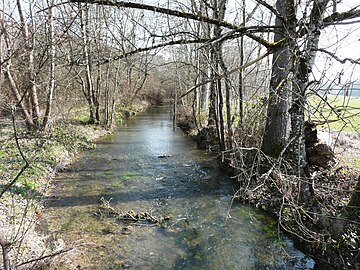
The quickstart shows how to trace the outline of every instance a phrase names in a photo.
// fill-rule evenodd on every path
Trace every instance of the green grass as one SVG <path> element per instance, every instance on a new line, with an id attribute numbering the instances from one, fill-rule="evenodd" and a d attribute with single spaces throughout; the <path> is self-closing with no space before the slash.
<path id="1" fill-rule="evenodd" d="M 330 128 L 331 131 L 360 131 L 360 97 L 348 97 L 331 95 L 327 95 L 322 99 L 319 97 L 313 97 L 309 98 L 309 104 L 308 117 L 313 121 L 317 123 L 322 123 L 321 127 L 326 128 Z"/>

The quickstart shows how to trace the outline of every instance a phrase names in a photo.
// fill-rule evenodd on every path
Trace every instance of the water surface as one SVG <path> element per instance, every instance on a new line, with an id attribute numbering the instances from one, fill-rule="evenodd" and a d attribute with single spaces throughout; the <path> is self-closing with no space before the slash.
<path id="1" fill-rule="evenodd" d="M 234 181 L 217 168 L 214 157 L 201 150 L 179 130 L 174 131 L 172 127 L 171 116 L 168 108 L 151 108 L 147 112 L 128 120 L 125 126 L 118 129 L 114 134 L 99 141 L 95 149 L 85 153 L 83 157 L 67 171 L 60 174 L 54 181 L 57 186 L 55 196 L 48 204 L 50 214 L 47 220 L 48 228 L 56 237 L 76 243 L 79 247 L 77 261 L 80 269 L 253 269 L 311 269 L 314 262 L 292 246 L 291 241 L 277 238 L 273 221 L 250 206 L 234 203 L 229 211 L 232 195 L 234 191 Z M 104 215 L 99 215 L 99 202 L 102 197 L 120 212 L 146 212 L 158 218 L 172 217 L 161 225 L 146 223 L 129 223 Z"/>

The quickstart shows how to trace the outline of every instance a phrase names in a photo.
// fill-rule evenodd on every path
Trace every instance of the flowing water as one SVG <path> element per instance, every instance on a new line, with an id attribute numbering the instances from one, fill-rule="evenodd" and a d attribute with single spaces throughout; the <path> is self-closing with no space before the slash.
<path id="1" fill-rule="evenodd" d="M 235 183 L 223 172 L 218 169 L 213 157 L 201 150 L 179 130 L 173 130 L 169 108 L 152 108 L 145 113 L 131 119 L 114 133 L 98 142 L 96 148 L 85 153 L 83 157 L 67 171 L 55 178 L 56 190 L 55 196 L 48 202 L 47 228 L 55 237 L 76 243 L 78 252 L 75 257 L 78 269 L 252 269 L 312 269 L 314 262 L 292 246 L 291 240 L 278 239 L 273 221 L 252 207 L 235 202 L 229 210 Z M 145 212 L 159 219 L 166 218 L 160 225 L 144 222 L 131 223 L 99 213 L 99 208 L 101 197 L 110 202 L 113 208 L 122 213 L 132 213 Z"/>

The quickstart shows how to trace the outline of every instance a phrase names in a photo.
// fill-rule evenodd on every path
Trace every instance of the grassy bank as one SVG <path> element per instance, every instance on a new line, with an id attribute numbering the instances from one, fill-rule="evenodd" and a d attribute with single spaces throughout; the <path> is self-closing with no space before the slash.
<path id="1" fill-rule="evenodd" d="M 43 199 L 49 190 L 52 176 L 63 169 L 75 160 L 79 152 L 95 147 L 94 140 L 112 132 L 100 126 L 85 124 L 87 120 L 86 110 L 78 109 L 72 117 L 61 123 L 57 124 L 49 134 L 35 133 L 29 133 L 22 125 L 21 121 L 17 121 L 16 125 L 17 137 L 16 141 L 11 119 L 2 118 L 0 124 L 0 191 L 15 179 L 17 179 L 7 192 L 0 199 L 0 245 L 7 250 L 8 254 L 0 253 L 0 266 L 6 268 L 3 261 L 9 261 L 9 269 L 28 269 L 34 269 L 45 261 L 37 259 L 53 254 L 67 252 L 67 247 L 41 232 L 36 232 L 37 225 L 40 221 L 43 210 Z M 117 113 L 117 122 L 121 123 L 121 119 L 128 117 L 145 108 L 145 106 L 138 106 L 134 108 L 124 108 Z M 54 265 L 47 269 L 58 269 Z M 28 263 L 31 259 L 36 261 Z M 23 166 L 28 162 L 28 167 Z M 23 173 L 19 174 L 24 167 Z"/>

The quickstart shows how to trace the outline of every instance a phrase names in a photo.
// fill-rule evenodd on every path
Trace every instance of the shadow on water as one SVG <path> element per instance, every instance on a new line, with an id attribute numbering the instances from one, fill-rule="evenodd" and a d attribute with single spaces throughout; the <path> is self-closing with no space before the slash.
<path id="1" fill-rule="evenodd" d="M 148 112 L 129 120 L 112 135 L 99 141 L 97 148 L 89 152 L 67 171 L 60 174 L 54 181 L 56 192 L 46 201 L 49 213 L 47 220 L 48 230 L 69 241 L 83 241 L 87 259 L 80 261 L 82 269 L 257 269 L 311 269 L 314 262 L 295 248 L 289 240 L 274 238 L 276 228 L 268 227 L 273 221 L 251 207 L 235 203 L 228 215 L 229 207 L 234 189 L 234 182 L 217 168 L 214 158 L 201 151 L 179 130 L 173 131 L 169 108 L 151 108 Z M 167 215 L 173 217 L 161 226 L 149 226 L 145 224 L 128 224 L 113 218 L 94 216 L 101 197 L 110 201 L 111 205 L 121 212 L 132 211 L 145 211 L 159 217 Z M 157 158 L 164 154 L 167 158 Z"/>

